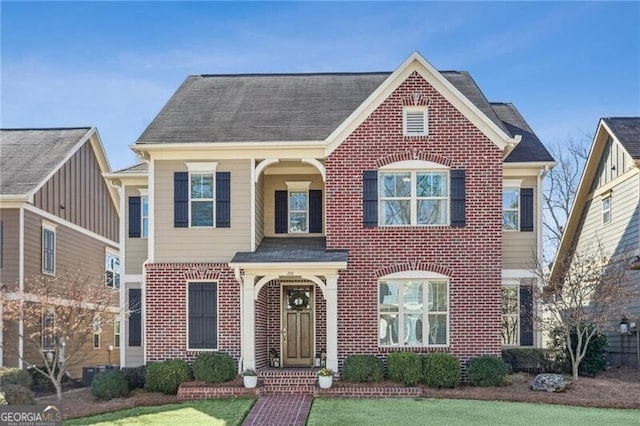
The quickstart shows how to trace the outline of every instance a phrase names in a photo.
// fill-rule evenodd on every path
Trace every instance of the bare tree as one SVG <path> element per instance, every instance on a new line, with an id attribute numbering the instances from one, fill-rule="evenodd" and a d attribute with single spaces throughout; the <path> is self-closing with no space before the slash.
<path id="1" fill-rule="evenodd" d="M 58 399 L 62 399 L 62 382 L 69 368 L 83 363 L 92 357 L 92 340 L 94 335 L 101 327 L 114 321 L 120 312 L 117 306 L 117 291 L 105 285 L 105 276 L 89 277 L 79 270 L 71 273 L 67 272 L 59 273 L 54 277 L 42 275 L 36 275 L 24 281 L 24 291 L 4 294 L 3 318 L 5 325 L 22 321 L 23 328 L 15 327 L 24 343 L 24 352 L 15 351 L 25 364 L 49 378 L 56 390 Z M 29 354 L 39 353 L 39 362 L 35 364 Z M 17 345 L 17 339 L 7 339 L 4 345 Z"/>
<path id="2" fill-rule="evenodd" d="M 598 242 L 597 247 L 589 247 L 579 251 L 573 251 L 557 258 L 552 273 L 538 262 L 535 271 L 543 285 L 536 290 L 537 300 L 541 301 L 542 312 L 534 318 L 536 322 L 542 330 L 548 332 L 559 329 L 563 333 L 570 358 L 574 380 L 578 380 L 578 368 L 585 355 L 590 341 L 599 332 L 614 328 L 610 318 L 619 318 L 624 315 L 626 303 L 632 293 L 632 282 L 626 269 L 628 255 L 607 256 Z"/>
<path id="3" fill-rule="evenodd" d="M 565 144 L 554 146 L 551 150 L 557 164 L 548 174 L 545 180 L 545 190 L 543 194 L 543 213 L 546 220 L 543 221 L 546 253 L 548 260 L 555 255 L 575 197 L 585 163 L 588 157 L 591 136 L 585 135 L 578 140 L 569 138 Z"/>

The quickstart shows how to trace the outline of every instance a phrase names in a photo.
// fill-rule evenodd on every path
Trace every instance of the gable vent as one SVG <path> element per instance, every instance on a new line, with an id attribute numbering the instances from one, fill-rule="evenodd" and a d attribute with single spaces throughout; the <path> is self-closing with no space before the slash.
<path id="1" fill-rule="evenodd" d="M 422 136 L 427 135 L 427 110 L 404 110 L 404 134 L 408 136 Z"/>

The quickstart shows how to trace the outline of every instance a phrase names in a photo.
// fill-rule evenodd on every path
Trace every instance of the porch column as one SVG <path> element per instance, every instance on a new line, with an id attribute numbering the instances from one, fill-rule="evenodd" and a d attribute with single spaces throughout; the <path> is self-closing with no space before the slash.
<path id="1" fill-rule="evenodd" d="M 326 353 L 326 363 L 327 367 L 337 372 L 338 368 L 338 320 L 337 297 L 337 285 L 338 275 L 333 276 L 326 276 L 326 286 L 324 294 L 326 302 L 326 346 L 327 344 Z"/>
<path id="2" fill-rule="evenodd" d="M 244 275 L 243 282 L 241 299 L 242 307 L 242 315 L 241 322 L 242 326 L 241 335 L 241 349 L 243 364 L 242 369 L 256 369 L 255 356 L 255 286 L 255 275 Z"/>

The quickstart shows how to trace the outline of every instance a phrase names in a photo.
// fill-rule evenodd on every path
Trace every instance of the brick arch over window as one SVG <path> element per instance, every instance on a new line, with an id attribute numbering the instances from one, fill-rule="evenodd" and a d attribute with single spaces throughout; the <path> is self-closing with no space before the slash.
<path id="1" fill-rule="evenodd" d="M 403 106 L 428 106 L 430 99 L 425 94 L 418 92 L 413 92 L 413 93 L 402 98 L 402 102 Z"/>
<path id="2" fill-rule="evenodd" d="M 447 167 L 452 167 L 452 159 L 435 154 L 421 151 L 416 149 L 387 156 L 376 161 L 377 168 L 390 164 L 403 161 L 419 160 L 441 164 Z"/>
<path id="3" fill-rule="evenodd" d="M 185 280 L 218 280 L 220 277 L 220 272 L 205 266 L 193 266 L 184 272 L 184 276 Z"/>
<path id="4" fill-rule="evenodd" d="M 422 261 L 418 261 L 414 262 L 406 262 L 389 266 L 379 269 L 374 272 L 376 278 L 384 277 L 395 273 L 411 271 L 420 271 L 431 272 L 453 277 L 453 269 L 443 265 L 439 265 Z"/>

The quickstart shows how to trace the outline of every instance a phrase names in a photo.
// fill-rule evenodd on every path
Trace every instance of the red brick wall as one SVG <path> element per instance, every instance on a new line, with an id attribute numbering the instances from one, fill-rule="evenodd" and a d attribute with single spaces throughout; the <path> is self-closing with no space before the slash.
<path id="1" fill-rule="evenodd" d="M 194 360 L 199 351 L 187 351 L 187 281 L 214 281 L 218 283 L 218 346 L 220 351 L 228 352 L 238 361 L 240 354 L 240 318 L 239 314 L 240 298 L 240 287 L 234 276 L 233 271 L 225 264 L 148 264 L 146 271 L 146 337 L 145 346 L 148 361 L 156 361 L 177 358 Z"/>
<path id="2" fill-rule="evenodd" d="M 413 73 L 331 154 L 327 160 L 327 247 L 349 249 L 348 269 L 341 273 L 338 284 L 338 325 L 339 357 L 342 361 L 347 355 L 359 353 L 381 355 L 390 351 L 378 347 L 377 278 L 392 271 L 421 269 L 450 274 L 450 348 L 446 349 L 464 360 L 479 354 L 500 354 L 500 331 L 502 152 L 437 92 L 418 73 Z M 452 169 L 466 169 L 466 226 L 462 228 L 438 227 L 362 228 L 362 170 L 373 170 L 393 161 L 420 159 L 445 164 Z M 402 129 L 402 106 L 414 92 L 428 97 L 429 137 L 404 137 Z"/>

